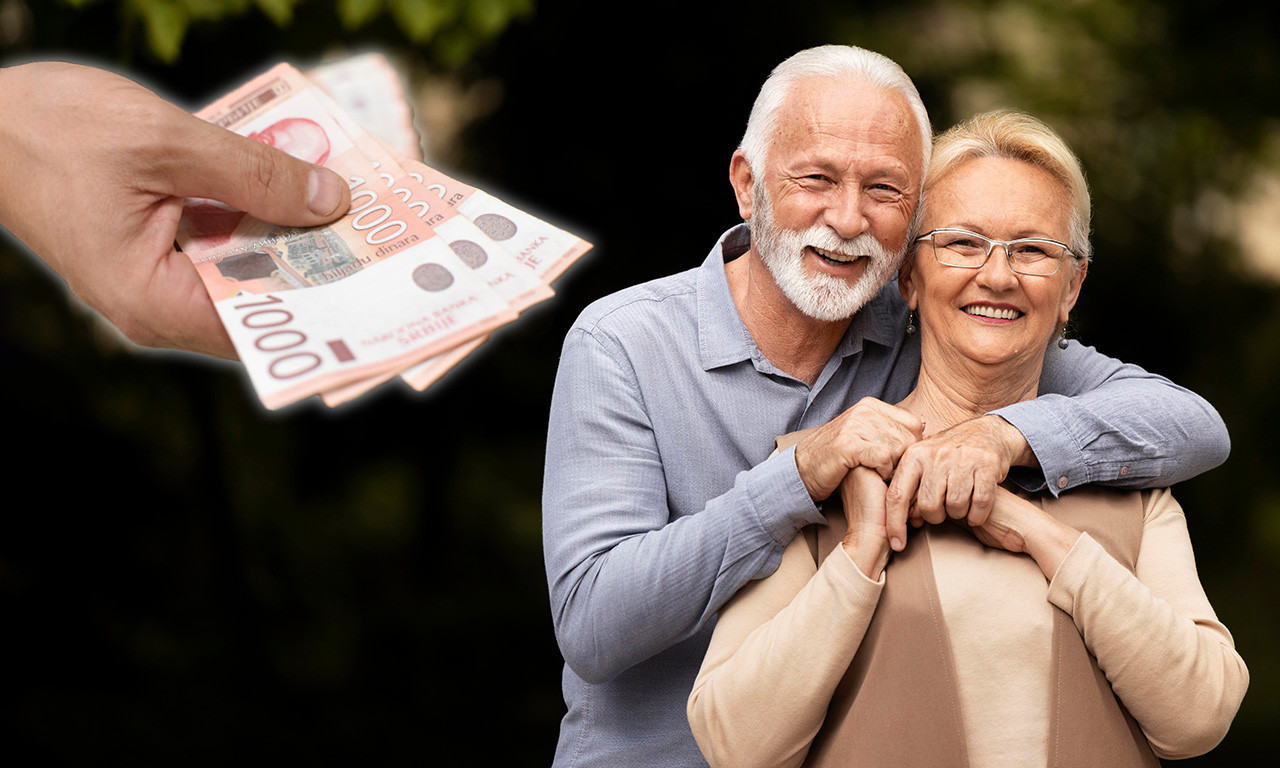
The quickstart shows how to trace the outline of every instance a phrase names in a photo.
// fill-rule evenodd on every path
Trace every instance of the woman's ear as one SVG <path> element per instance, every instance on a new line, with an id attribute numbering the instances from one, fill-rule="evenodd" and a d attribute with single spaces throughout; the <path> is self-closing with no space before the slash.
<path id="1" fill-rule="evenodd" d="M 1081 259 L 1076 261 L 1074 268 L 1074 273 L 1065 288 L 1060 306 L 1059 321 L 1063 323 L 1067 322 L 1069 315 L 1077 300 L 1084 280 L 1087 274 L 1088 260 Z"/>
<path id="2" fill-rule="evenodd" d="M 907 253 L 899 270 L 898 277 L 898 288 L 909 309 L 914 310 L 918 309 L 918 289 L 914 267 L 915 263 L 915 249 L 911 248 Z"/>

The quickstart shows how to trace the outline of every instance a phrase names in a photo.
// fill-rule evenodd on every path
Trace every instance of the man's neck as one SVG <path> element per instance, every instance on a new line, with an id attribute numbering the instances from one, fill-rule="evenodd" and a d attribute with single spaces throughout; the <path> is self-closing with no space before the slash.
<path id="1" fill-rule="evenodd" d="M 811 386 L 815 383 L 842 339 L 852 319 L 831 322 L 820 321 L 803 314 L 782 292 L 767 267 L 754 251 L 750 249 L 742 255 L 725 265 L 729 289 L 740 317 L 762 354 L 781 371 Z"/>

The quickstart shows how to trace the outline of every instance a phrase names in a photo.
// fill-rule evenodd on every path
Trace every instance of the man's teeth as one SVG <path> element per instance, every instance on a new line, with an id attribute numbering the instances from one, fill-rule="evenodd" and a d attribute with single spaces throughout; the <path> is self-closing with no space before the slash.
<path id="1" fill-rule="evenodd" d="M 817 254 L 830 261 L 841 263 L 852 263 L 857 257 L 826 250 L 818 247 L 812 247 Z"/>
<path id="2" fill-rule="evenodd" d="M 1014 320 L 1020 317 L 1022 313 L 1014 309 L 1002 308 L 1004 309 L 981 305 L 971 305 L 964 308 L 965 313 L 989 318 L 1007 320 Z"/>

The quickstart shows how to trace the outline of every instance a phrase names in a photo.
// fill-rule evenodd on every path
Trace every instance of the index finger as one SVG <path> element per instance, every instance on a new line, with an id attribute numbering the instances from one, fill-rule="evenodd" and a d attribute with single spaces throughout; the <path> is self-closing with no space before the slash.
<path id="1" fill-rule="evenodd" d="M 988 467 L 981 467 L 975 471 L 971 507 L 969 513 L 969 525 L 979 526 L 986 522 L 993 508 L 997 488 L 1001 479 L 997 477 L 995 472 Z"/>
<path id="2" fill-rule="evenodd" d="M 917 461 L 900 461 L 886 495 L 886 529 L 891 548 L 895 551 L 903 551 L 907 534 L 907 520 L 911 505 L 922 477 L 922 468 Z"/>

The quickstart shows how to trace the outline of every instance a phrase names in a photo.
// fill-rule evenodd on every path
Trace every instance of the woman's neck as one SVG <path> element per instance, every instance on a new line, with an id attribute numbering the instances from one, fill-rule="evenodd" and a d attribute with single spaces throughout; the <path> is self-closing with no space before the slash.
<path id="1" fill-rule="evenodd" d="M 1017 402 L 1033 399 L 1037 394 L 1043 359 L 1011 360 L 998 365 L 982 364 L 954 353 L 948 354 L 935 349 L 926 341 L 922 346 L 922 362 L 916 388 L 898 404 L 926 422 L 925 437 L 935 434 L 963 422 Z"/>

